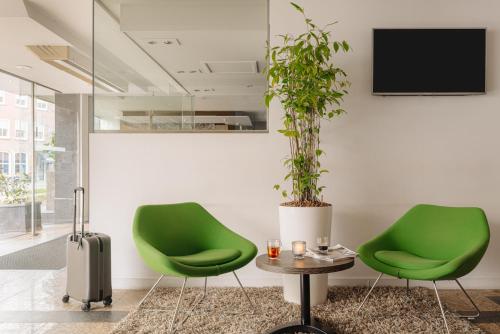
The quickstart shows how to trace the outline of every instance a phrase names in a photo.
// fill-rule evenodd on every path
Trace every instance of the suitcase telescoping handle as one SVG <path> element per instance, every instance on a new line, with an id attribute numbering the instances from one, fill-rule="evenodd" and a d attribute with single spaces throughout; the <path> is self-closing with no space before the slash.
<path id="1" fill-rule="evenodd" d="M 80 205 L 79 216 L 81 228 L 81 238 L 85 237 L 84 236 L 84 195 L 85 191 L 83 187 L 78 187 L 74 189 L 74 211 L 73 232 L 73 241 L 76 242 L 77 240 L 77 232 L 76 228 L 77 218 L 77 201 L 79 191 L 81 193 L 80 200 Z"/>

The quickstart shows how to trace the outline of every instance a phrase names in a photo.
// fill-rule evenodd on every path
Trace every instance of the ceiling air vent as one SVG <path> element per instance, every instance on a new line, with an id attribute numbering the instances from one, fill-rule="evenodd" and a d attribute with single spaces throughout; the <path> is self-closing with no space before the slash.
<path id="1" fill-rule="evenodd" d="M 201 64 L 205 71 L 209 73 L 220 74 L 254 74 L 259 72 L 258 65 L 257 61 L 202 61 Z"/>
<path id="2" fill-rule="evenodd" d="M 39 59 L 87 83 L 92 84 L 93 80 L 92 73 L 92 64 L 91 59 L 78 52 L 74 49 L 68 46 L 56 45 L 29 45 L 26 47 L 39 57 Z M 94 76 L 96 86 L 110 92 L 121 93 L 125 92 L 125 87 L 115 83 L 100 76 L 98 75 Z"/>

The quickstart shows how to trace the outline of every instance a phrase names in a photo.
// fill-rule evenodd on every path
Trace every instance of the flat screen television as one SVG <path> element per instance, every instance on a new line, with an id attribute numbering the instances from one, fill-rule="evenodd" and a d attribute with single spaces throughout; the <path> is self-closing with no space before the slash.
<path id="1" fill-rule="evenodd" d="M 373 29 L 373 74 L 372 87 L 374 95 L 461 95 L 484 94 L 486 90 L 485 78 L 486 34 L 486 29 L 482 28 L 468 29 L 459 28 L 445 29 L 434 29 L 423 28 L 419 29 Z"/>

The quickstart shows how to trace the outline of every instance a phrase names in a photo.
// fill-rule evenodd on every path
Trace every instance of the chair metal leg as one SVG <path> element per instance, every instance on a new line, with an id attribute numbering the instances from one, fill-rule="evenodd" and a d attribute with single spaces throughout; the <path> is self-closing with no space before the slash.
<path id="1" fill-rule="evenodd" d="M 182 298 L 185 287 L 188 277 L 185 277 L 183 283 L 179 297 L 177 303 L 173 318 L 172 319 L 169 328 L 169 333 L 172 333 L 172 331 L 175 321 L 176 320 L 179 308 Z"/>
<path id="2" fill-rule="evenodd" d="M 448 334 L 450 333 L 447 322 L 444 310 L 442 306 L 442 305 L 438 292 L 437 288 L 436 283 L 437 282 L 433 281 L 435 293 L 437 298 L 440 309 L 445 326 L 446 330 L 446 331 Z"/>
<path id="3" fill-rule="evenodd" d="M 207 286 L 207 277 L 205 277 L 204 286 L 204 291 L 200 298 L 196 297 L 195 301 L 193 302 L 192 306 L 183 320 L 178 323 L 177 328 L 180 326 L 182 326 L 186 321 L 192 314 L 198 305 L 204 300 L 206 296 Z"/>
<path id="4" fill-rule="evenodd" d="M 473 320 L 479 317 L 480 315 L 480 310 L 466 291 L 458 280 L 456 279 L 455 281 L 458 285 L 462 291 L 466 296 L 470 302 L 474 307 L 477 312 L 476 314 L 472 315 L 460 315 L 461 318 L 466 318 L 470 320 Z"/>
<path id="5" fill-rule="evenodd" d="M 409 279 L 406 279 L 406 289 L 408 295 L 409 292 Z"/>
<path id="6" fill-rule="evenodd" d="M 255 304 L 252 302 L 244 288 L 235 271 L 233 271 L 233 273 L 240 287 L 249 303 L 253 309 L 254 313 L 257 311 Z"/>
<path id="7" fill-rule="evenodd" d="M 139 306 L 141 306 L 145 299 L 152 293 L 155 288 L 160 282 L 163 279 L 164 275 L 161 275 L 160 277 L 148 292 L 139 303 L 138 307 Z"/>
<path id="8" fill-rule="evenodd" d="M 358 313 L 368 298 L 374 288 L 377 284 L 381 277 L 382 277 L 383 273 L 380 273 L 380 274 L 370 289 L 368 293 L 365 297 L 362 302 L 359 306 L 357 310 Z"/>

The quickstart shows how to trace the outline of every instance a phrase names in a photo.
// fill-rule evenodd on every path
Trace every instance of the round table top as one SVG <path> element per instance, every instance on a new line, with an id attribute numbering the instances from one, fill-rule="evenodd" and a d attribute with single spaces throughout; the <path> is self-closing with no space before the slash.
<path id="1" fill-rule="evenodd" d="M 354 264 L 354 258 L 348 258 L 334 261 L 326 260 L 320 260 L 310 257 L 304 257 L 304 259 L 295 259 L 293 256 L 292 251 L 286 250 L 281 252 L 279 257 L 274 259 L 270 259 L 267 254 L 262 254 L 256 258 L 256 266 L 265 271 L 288 274 L 320 274 L 341 271 L 351 268 Z"/>

